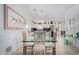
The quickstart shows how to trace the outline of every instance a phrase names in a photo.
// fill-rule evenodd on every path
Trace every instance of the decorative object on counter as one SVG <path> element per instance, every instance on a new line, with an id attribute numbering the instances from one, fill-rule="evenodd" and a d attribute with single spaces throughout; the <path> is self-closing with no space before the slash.
<path id="1" fill-rule="evenodd" d="M 51 21 L 50 24 L 53 24 L 53 21 Z"/>
<path id="2" fill-rule="evenodd" d="M 46 24 L 46 22 L 43 23 Z"/>
<path id="3" fill-rule="evenodd" d="M 79 32 L 76 32 L 76 38 L 79 38 Z"/>

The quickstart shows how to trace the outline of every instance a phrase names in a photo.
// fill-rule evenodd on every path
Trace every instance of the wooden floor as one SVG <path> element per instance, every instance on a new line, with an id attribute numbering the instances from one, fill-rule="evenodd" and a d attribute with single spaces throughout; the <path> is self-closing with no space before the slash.
<path id="1" fill-rule="evenodd" d="M 68 45 L 64 45 L 64 43 L 63 38 L 59 35 L 58 34 L 57 40 L 58 42 L 56 44 L 56 55 L 79 55 L 79 48 L 76 48 Z M 22 47 L 20 47 L 20 48 L 16 50 L 13 54 L 14 55 L 22 55 L 23 53 Z M 50 52 L 49 55 L 51 55 Z"/>
<path id="2" fill-rule="evenodd" d="M 79 48 L 74 47 L 69 45 L 65 45 L 64 42 L 63 38 L 59 35 L 58 35 L 57 39 L 58 41 L 56 45 L 56 55 L 79 55 Z"/>

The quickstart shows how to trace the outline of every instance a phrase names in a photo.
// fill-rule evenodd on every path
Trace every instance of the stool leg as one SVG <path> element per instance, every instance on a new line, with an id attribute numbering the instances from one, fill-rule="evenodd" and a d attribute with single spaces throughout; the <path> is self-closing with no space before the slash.
<path id="1" fill-rule="evenodd" d="M 33 46 L 32 48 L 32 56 L 33 54 Z"/>
<path id="2" fill-rule="evenodd" d="M 26 55 L 27 53 L 27 47 L 25 46 L 23 46 L 23 55 Z"/>
<path id="3" fill-rule="evenodd" d="M 54 46 L 52 50 L 52 54 L 55 55 L 56 55 L 56 43 L 54 43 Z"/>
<path id="4" fill-rule="evenodd" d="M 51 54 L 56 55 L 56 49 L 57 48 L 53 47 L 53 53 Z"/>

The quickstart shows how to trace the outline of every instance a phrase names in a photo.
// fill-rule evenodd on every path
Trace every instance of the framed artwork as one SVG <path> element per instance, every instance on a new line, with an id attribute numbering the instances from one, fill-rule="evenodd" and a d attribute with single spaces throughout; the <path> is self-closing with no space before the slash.
<path id="1" fill-rule="evenodd" d="M 13 9 L 9 7 L 6 5 L 4 5 L 4 29 L 24 29 L 25 28 L 26 20 L 23 16 L 18 13 Z"/>

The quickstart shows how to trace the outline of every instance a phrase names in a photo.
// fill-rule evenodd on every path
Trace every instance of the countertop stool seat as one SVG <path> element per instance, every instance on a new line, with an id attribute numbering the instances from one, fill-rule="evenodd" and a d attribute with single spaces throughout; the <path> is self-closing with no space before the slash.
<path id="1" fill-rule="evenodd" d="M 27 55 L 32 55 L 33 53 L 33 47 L 34 45 L 33 44 L 35 43 L 31 42 L 29 44 L 29 42 L 25 44 L 25 48 L 24 53 Z"/>
<path id="2" fill-rule="evenodd" d="M 52 43 L 46 43 L 45 46 L 46 55 L 52 55 L 53 51 L 54 44 Z"/>

